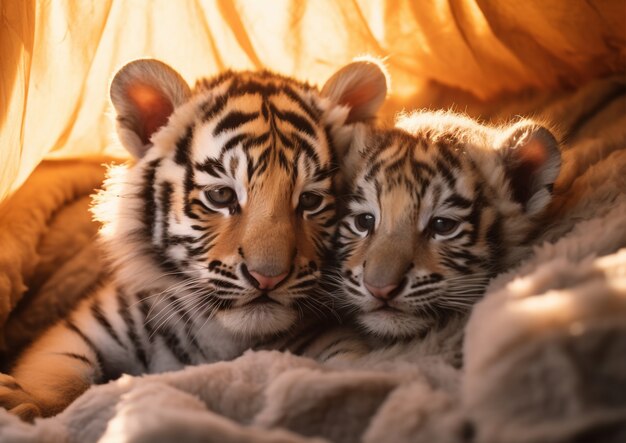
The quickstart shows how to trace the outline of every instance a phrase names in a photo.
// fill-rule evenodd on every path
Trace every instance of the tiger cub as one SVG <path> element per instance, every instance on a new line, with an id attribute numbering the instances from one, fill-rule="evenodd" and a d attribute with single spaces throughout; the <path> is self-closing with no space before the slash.
<path id="1" fill-rule="evenodd" d="M 304 320 L 298 316 L 308 305 L 318 305 L 316 288 L 328 256 L 337 219 L 333 187 L 337 155 L 346 149 L 355 126 L 373 119 L 386 94 L 386 77 L 378 64 L 364 61 L 351 63 L 335 73 L 321 89 L 271 72 L 229 72 L 198 82 L 193 91 L 176 71 L 158 60 L 138 60 L 125 65 L 111 81 L 111 99 L 116 112 L 118 138 L 135 159 L 134 164 L 112 169 L 93 211 L 104 224 L 100 234 L 111 263 L 111 279 L 30 346 L 17 361 L 10 375 L 0 375 L 0 405 L 25 419 L 56 414 L 91 385 L 115 378 L 122 373 L 137 374 L 170 371 L 187 365 L 234 358 L 248 348 L 295 328 Z"/>
<path id="2" fill-rule="evenodd" d="M 346 213 L 338 226 L 337 240 L 340 264 L 339 276 L 347 305 L 356 313 L 356 323 L 374 337 L 394 341 L 421 336 L 452 319 L 462 317 L 482 295 L 490 278 L 521 260 L 541 214 L 551 200 L 551 190 L 560 169 L 561 158 L 558 143 L 549 130 L 529 120 L 520 121 L 507 127 L 488 127 L 462 116 L 447 112 L 422 112 L 401 117 L 394 129 L 382 130 L 363 128 L 355 131 L 355 138 L 342 167 L 346 177 Z"/>

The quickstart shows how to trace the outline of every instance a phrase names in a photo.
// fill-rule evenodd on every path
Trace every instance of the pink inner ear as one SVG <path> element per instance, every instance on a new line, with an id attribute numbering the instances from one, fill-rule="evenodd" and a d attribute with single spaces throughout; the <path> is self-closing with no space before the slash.
<path id="1" fill-rule="evenodd" d="M 532 181 L 539 170 L 545 164 L 548 159 L 548 153 L 545 146 L 538 139 L 531 139 L 528 143 L 518 148 L 519 152 L 518 163 L 511 169 L 513 191 L 515 199 L 525 204 L 532 196 L 533 191 L 531 188 Z"/>
<path id="2" fill-rule="evenodd" d="M 342 104 L 350 106 L 351 108 L 348 119 L 348 121 L 360 120 L 363 116 L 359 114 L 364 113 L 363 106 L 373 101 L 378 93 L 377 84 L 374 82 L 363 82 L 351 91 L 344 93 L 341 99 Z"/>
<path id="3" fill-rule="evenodd" d="M 539 169 L 548 159 L 548 153 L 545 146 L 539 140 L 535 139 L 531 139 L 522 149 L 523 149 L 522 161 L 530 166 L 535 170 Z"/>
<path id="4" fill-rule="evenodd" d="M 173 113 L 173 106 L 170 100 L 161 92 L 157 89 L 149 85 L 141 84 L 137 84 L 129 86 L 127 92 L 128 96 L 136 108 L 138 119 L 139 128 L 137 128 L 137 132 L 144 144 L 148 144 L 153 133 L 166 124 L 168 117 Z"/>

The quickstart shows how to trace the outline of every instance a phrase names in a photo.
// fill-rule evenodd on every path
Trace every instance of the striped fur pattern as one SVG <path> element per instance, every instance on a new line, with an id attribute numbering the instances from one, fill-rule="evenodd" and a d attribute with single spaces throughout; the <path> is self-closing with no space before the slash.
<path id="1" fill-rule="evenodd" d="M 551 186 L 559 172 L 560 156 L 556 141 L 549 131 L 531 121 L 523 121 L 506 128 L 487 127 L 459 115 L 442 113 L 418 113 L 401 118 L 395 129 L 359 131 L 345 165 L 349 186 L 346 192 L 347 213 L 339 225 L 337 239 L 341 263 L 339 282 L 344 288 L 346 304 L 367 331 L 383 338 L 411 338 L 450 318 L 449 314 L 466 313 L 481 296 L 490 278 L 522 257 L 527 238 L 550 199 Z"/>
<path id="2" fill-rule="evenodd" d="M 12 371 L 13 381 L 0 387 L 0 404 L 25 418 L 57 413 L 90 385 L 118 377 L 121 373 L 140 374 L 173 370 L 188 365 L 234 358 L 248 348 L 280 347 L 302 327 L 324 321 L 310 314 L 322 311 L 323 305 L 318 283 L 325 267 L 336 222 L 336 213 L 333 187 L 338 152 L 345 151 L 354 128 L 373 118 L 386 93 L 386 78 L 376 63 L 356 62 L 336 73 L 322 91 L 301 82 L 269 72 L 228 72 L 215 78 L 200 81 L 192 91 L 173 69 L 155 60 L 139 60 L 124 67 L 113 80 L 111 94 L 116 109 L 119 139 L 136 158 L 135 164 L 113 167 L 98 198 L 94 212 L 103 225 L 101 236 L 111 264 L 112 278 L 77 307 L 67 318 L 50 329 L 23 354 Z M 352 103 L 349 97 L 359 97 L 359 103 Z"/>

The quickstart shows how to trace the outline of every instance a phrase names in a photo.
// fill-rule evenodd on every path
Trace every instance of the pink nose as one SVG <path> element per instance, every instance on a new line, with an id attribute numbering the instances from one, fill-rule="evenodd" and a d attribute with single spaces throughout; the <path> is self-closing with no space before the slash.
<path id="1" fill-rule="evenodd" d="M 266 276 L 257 272 L 253 271 L 249 271 L 249 273 L 258 283 L 258 289 L 269 290 L 273 289 L 281 282 L 287 277 L 288 273 L 286 272 L 282 274 L 275 276 Z"/>
<path id="2" fill-rule="evenodd" d="M 372 296 L 378 299 L 384 300 L 388 300 L 393 298 L 396 294 L 392 292 L 397 288 L 398 288 L 398 284 L 393 284 L 382 287 L 377 287 L 364 282 L 365 286 Z"/>

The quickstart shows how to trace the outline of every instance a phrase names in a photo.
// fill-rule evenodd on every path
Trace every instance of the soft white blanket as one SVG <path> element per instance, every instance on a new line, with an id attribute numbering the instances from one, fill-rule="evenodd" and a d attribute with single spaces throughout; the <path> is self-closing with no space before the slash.
<path id="1" fill-rule="evenodd" d="M 310 360 L 276 352 L 249 352 L 234 361 L 188 368 L 175 373 L 138 377 L 127 376 L 106 385 L 92 388 L 60 415 L 28 425 L 0 410 L 0 442 L 89 442 L 180 442 L 195 441 L 240 442 L 247 441 L 278 442 L 330 441 L 345 442 L 461 442 L 470 440 L 492 442 L 528 442 L 567 441 L 583 434 L 591 441 L 610 441 L 595 432 L 607 432 L 616 439 L 626 420 L 626 197 L 621 197 L 598 216 L 578 224 L 574 230 L 556 242 L 537 247 L 532 258 L 520 268 L 498 278 L 472 314 L 467 329 L 464 373 L 451 367 L 436 354 L 437 342 L 448 337 L 430 337 L 426 343 L 374 353 L 354 362 L 323 367 Z"/>

